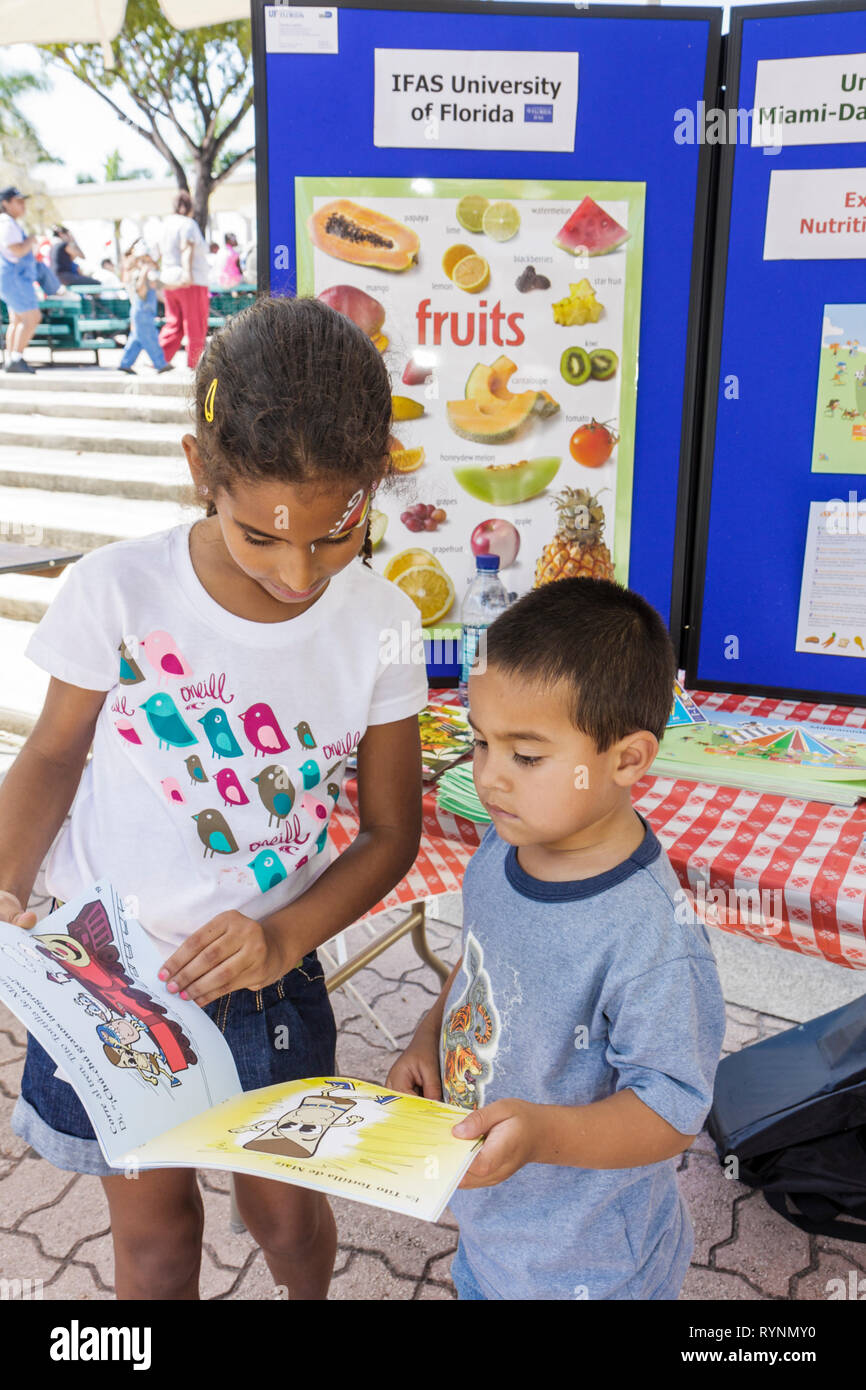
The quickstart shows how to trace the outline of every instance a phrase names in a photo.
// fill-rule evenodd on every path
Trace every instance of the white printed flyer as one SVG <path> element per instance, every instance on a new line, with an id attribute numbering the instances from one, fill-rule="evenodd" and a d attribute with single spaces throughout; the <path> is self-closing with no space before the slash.
<path id="1" fill-rule="evenodd" d="M 826 502 L 811 502 L 810 507 L 796 641 L 796 651 L 863 658 L 866 654 L 866 504 L 857 504 L 855 500 L 830 499 Z"/>

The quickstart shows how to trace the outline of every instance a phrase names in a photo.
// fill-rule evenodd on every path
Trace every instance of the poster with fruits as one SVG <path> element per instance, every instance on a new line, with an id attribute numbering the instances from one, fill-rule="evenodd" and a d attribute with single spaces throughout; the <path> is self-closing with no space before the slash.
<path id="1" fill-rule="evenodd" d="M 382 353 L 392 375 L 395 479 L 377 491 L 372 522 L 373 566 L 414 598 L 427 629 L 459 622 L 460 606 L 479 554 L 497 553 L 504 585 L 517 596 L 538 584 L 574 575 L 628 580 L 645 185 L 640 183 L 303 178 L 295 179 L 298 293 L 318 296 L 361 326 Z"/>

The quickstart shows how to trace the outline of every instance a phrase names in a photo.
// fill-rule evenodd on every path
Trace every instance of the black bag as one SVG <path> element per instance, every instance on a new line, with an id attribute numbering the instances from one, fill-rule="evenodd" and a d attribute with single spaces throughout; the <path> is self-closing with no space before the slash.
<path id="1" fill-rule="evenodd" d="M 738 1159 L 738 1177 L 744 1184 L 762 1189 L 770 1206 L 806 1232 L 866 1243 L 866 996 L 816 1019 L 752 1045 L 722 1060 L 717 1071 L 713 1106 L 706 1124 L 723 1163 L 732 1155 Z"/>

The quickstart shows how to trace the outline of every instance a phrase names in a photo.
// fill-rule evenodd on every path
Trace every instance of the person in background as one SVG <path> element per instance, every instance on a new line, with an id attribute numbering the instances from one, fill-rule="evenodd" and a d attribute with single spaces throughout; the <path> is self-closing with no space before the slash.
<path id="1" fill-rule="evenodd" d="M 26 197 L 15 185 L 0 190 L 0 297 L 6 303 L 9 319 L 6 335 L 7 359 L 4 370 L 9 373 L 34 374 L 35 369 L 26 362 L 23 355 L 41 318 L 34 282 L 37 277 L 37 264 L 33 253 L 36 237 L 27 235 L 20 223 L 26 209 Z"/>
<path id="2" fill-rule="evenodd" d="M 218 259 L 218 280 L 220 288 L 232 288 L 242 281 L 237 238 L 233 233 L 226 233 L 224 240 L 224 248 Z"/>
<path id="3" fill-rule="evenodd" d="M 157 301 L 156 289 L 159 282 L 155 252 L 141 242 L 135 242 L 125 260 L 124 271 L 131 308 L 130 330 L 119 367 L 123 373 L 134 375 L 133 365 L 142 350 L 147 353 L 158 373 L 164 373 L 174 369 L 166 362 L 156 327 Z"/>
<path id="4" fill-rule="evenodd" d="M 67 286 L 74 285 L 96 285 L 100 283 L 97 279 L 83 274 L 80 270 L 75 257 L 83 259 L 83 253 L 67 228 L 60 226 L 54 228 L 54 240 L 51 247 L 51 268 L 60 283 Z"/>
<path id="5" fill-rule="evenodd" d="M 114 264 L 111 259 L 106 257 L 101 261 L 99 269 L 97 273 L 97 277 L 103 288 L 118 289 L 124 289 L 122 280 L 118 275 Z"/>
<path id="6" fill-rule="evenodd" d="M 212 240 L 208 246 L 208 252 L 207 256 L 208 266 L 208 284 L 211 291 L 219 289 L 219 271 L 220 249 L 218 242 Z"/>
<path id="7" fill-rule="evenodd" d="M 158 339 L 167 361 L 171 361 L 185 336 L 188 366 L 192 369 L 196 366 L 204 348 L 207 329 L 209 301 L 207 252 L 202 232 L 192 216 L 193 202 L 189 192 L 182 191 L 175 197 L 173 214 L 164 220 L 160 236 L 161 272 L 166 318 Z"/>

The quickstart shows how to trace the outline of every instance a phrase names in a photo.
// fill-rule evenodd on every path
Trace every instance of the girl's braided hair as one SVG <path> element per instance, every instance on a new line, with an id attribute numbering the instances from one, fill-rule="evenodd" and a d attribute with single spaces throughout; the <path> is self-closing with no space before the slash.
<path id="1" fill-rule="evenodd" d="M 342 495 L 347 488 L 372 487 L 389 472 L 389 441 L 392 412 L 390 378 L 381 356 L 368 337 L 351 320 L 318 300 L 263 297 L 234 317 L 210 341 L 195 373 L 195 411 L 198 448 L 210 497 L 221 490 L 231 493 L 234 483 L 283 481 L 294 484 L 333 485 Z M 369 522 L 363 548 L 366 564 L 371 554 Z M 207 501 L 207 516 L 217 513 L 212 500 Z"/>

